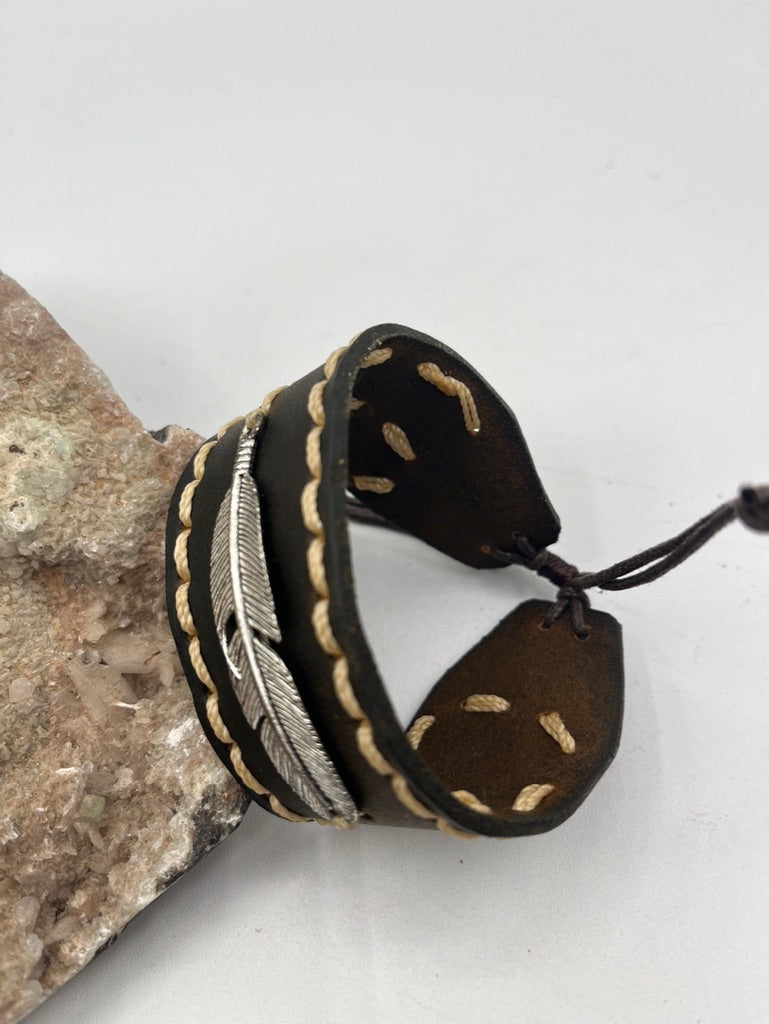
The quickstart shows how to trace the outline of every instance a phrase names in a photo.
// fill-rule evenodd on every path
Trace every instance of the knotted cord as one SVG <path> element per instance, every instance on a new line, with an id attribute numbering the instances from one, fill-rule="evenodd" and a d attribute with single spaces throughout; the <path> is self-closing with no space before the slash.
<path id="1" fill-rule="evenodd" d="M 687 559 L 724 527 L 737 518 L 750 528 L 760 531 L 769 531 L 769 486 L 743 488 L 737 497 L 724 503 L 677 535 L 599 571 L 585 573 L 545 548 L 537 550 L 523 535 L 514 535 L 515 548 L 511 551 L 489 546 L 488 553 L 505 565 L 523 565 L 558 586 L 556 600 L 546 614 L 543 626 L 548 627 L 569 610 L 574 634 L 584 639 L 589 633 L 585 619 L 585 610 L 590 604 L 586 590 L 596 587 L 604 590 L 617 591 L 629 589 L 649 583 L 661 577 Z"/>
<path id="2" fill-rule="evenodd" d="M 584 639 L 589 634 L 584 611 L 591 605 L 586 590 L 596 587 L 611 591 L 621 591 L 649 583 L 661 577 L 687 559 L 724 527 L 736 518 L 756 531 L 769 531 L 769 485 L 757 487 L 744 486 L 737 497 L 724 503 L 677 535 L 599 571 L 584 572 L 546 548 L 536 549 L 523 534 L 513 534 L 514 549 L 504 549 L 490 545 L 483 548 L 484 552 L 504 565 L 520 565 L 549 580 L 558 588 L 555 600 L 545 615 L 543 626 L 547 629 L 568 610 L 575 636 Z M 347 497 L 347 511 L 350 518 L 359 522 L 400 530 L 397 526 L 371 510 L 354 498 Z"/>

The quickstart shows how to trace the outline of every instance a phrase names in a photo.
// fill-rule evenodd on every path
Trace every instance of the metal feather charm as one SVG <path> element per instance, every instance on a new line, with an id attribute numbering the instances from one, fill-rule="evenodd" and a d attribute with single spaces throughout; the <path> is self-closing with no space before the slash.
<path id="1" fill-rule="evenodd" d="M 211 594 L 213 613 L 220 644 L 228 665 L 232 687 L 250 728 L 259 731 L 259 740 L 278 773 L 318 818 L 340 816 L 349 822 L 357 818 L 356 807 L 327 755 L 309 717 L 290 672 L 273 647 L 281 638 L 264 552 L 258 490 L 250 470 L 264 419 L 262 415 L 250 429 L 244 427 L 238 442 L 231 486 L 223 499 L 215 520 L 211 556 Z"/>

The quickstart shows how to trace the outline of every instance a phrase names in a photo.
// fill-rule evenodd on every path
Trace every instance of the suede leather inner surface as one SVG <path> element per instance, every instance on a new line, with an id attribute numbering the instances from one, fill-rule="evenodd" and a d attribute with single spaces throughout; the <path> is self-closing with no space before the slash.
<path id="1" fill-rule="evenodd" d="M 548 629 L 541 628 L 547 602 L 529 601 L 520 605 L 442 677 L 414 717 L 429 715 L 436 719 L 420 741 L 419 752 L 451 790 L 468 790 L 499 815 L 509 812 L 518 793 L 530 784 L 553 784 L 554 790 L 539 804 L 542 825 L 546 814 L 555 816 L 565 804 L 573 811 L 577 793 L 583 800 L 615 754 L 620 738 L 622 718 L 622 648 L 619 624 L 609 614 L 590 612 L 590 635 L 584 642 L 574 637 L 567 619 L 560 619 Z M 576 742 L 573 753 L 566 753 L 540 723 L 539 716 L 556 710 Z M 466 698 L 479 692 L 495 694 L 509 701 L 509 708 L 501 712 L 465 711 Z"/>

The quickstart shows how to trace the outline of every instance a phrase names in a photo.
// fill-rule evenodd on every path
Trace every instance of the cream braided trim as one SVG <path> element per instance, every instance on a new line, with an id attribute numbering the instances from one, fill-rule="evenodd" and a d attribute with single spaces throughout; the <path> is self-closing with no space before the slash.
<path id="1" fill-rule="evenodd" d="M 321 578 L 319 566 L 323 561 L 325 534 L 318 510 L 317 498 L 322 472 L 320 437 L 325 421 L 323 401 L 326 385 L 346 347 L 333 352 L 324 366 L 324 379 L 314 384 L 309 393 L 307 408 L 312 424 L 306 439 L 306 463 L 311 478 L 303 489 L 300 505 L 304 526 L 312 536 L 307 555 L 309 578 L 317 597 L 311 618 L 316 639 L 322 650 L 334 659 L 332 676 L 335 693 L 341 705 L 350 718 L 357 723 L 356 740 L 362 756 L 376 772 L 389 778 L 396 798 L 414 815 L 433 822 L 445 834 L 458 838 L 476 838 L 473 834 L 455 827 L 422 805 L 412 793 L 405 778 L 386 759 L 375 745 L 373 725 L 358 703 L 350 678 L 348 661 L 331 628 L 329 617 L 329 600 L 324 571 Z M 393 350 L 382 349 L 373 351 L 363 362 L 363 366 L 379 365 L 391 357 Z"/>
<path id="2" fill-rule="evenodd" d="M 467 384 L 445 373 L 434 363 L 425 362 L 417 365 L 417 371 L 421 377 L 438 388 L 442 393 L 459 399 L 466 429 L 471 435 L 477 435 L 480 431 L 481 424 L 475 401 L 471 391 Z"/>
<path id="3" fill-rule="evenodd" d="M 240 747 L 233 739 L 219 712 L 218 691 L 202 656 L 199 639 L 189 604 L 190 571 L 187 552 L 192 525 L 192 515 L 194 494 L 203 477 L 208 457 L 216 444 L 232 426 L 243 421 L 247 427 L 253 426 L 259 413 L 266 414 L 280 388 L 269 393 L 259 408 L 246 416 L 232 420 L 219 431 L 216 439 L 205 443 L 198 451 L 193 462 L 193 478 L 185 487 L 180 498 L 178 514 L 182 528 L 174 545 L 174 560 L 179 581 L 175 596 L 175 609 L 179 624 L 188 638 L 188 654 L 195 674 L 209 692 L 206 702 L 206 713 L 213 732 L 219 741 L 228 747 L 230 760 L 234 771 L 245 787 L 257 795 L 267 797 L 274 813 L 292 822 L 304 822 L 312 820 L 293 813 L 262 785 L 245 764 Z"/>
<path id="4" fill-rule="evenodd" d="M 576 747 L 576 741 L 565 725 L 557 711 L 553 711 L 548 713 L 543 713 L 538 716 L 538 721 L 547 734 L 551 736 L 559 745 L 562 751 L 567 754 L 574 754 Z"/>
<path id="5" fill-rule="evenodd" d="M 510 709 L 510 703 L 506 698 L 493 694 L 472 694 L 463 700 L 461 706 L 464 711 L 480 713 L 502 713 Z"/>
<path id="6" fill-rule="evenodd" d="M 548 795 L 553 792 L 555 787 L 550 784 L 530 784 L 522 789 L 518 794 L 512 807 L 513 810 L 521 812 L 528 812 L 535 809 L 542 800 Z"/>
<path id="7" fill-rule="evenodd" d="M 375 349 L 361 361 L 360 366 L 361 369 L 383 364 L 391 358 L 393 350 L 391 348 L 384 347 Z"/>
<path id="8" fill-rule="evenodd" d="M 433 724 L 436 719 L 434 715 L 423 715 L 416 719 L 405 735 L 413 749 L 417 750 L 425 733 Z"/>
<path id="9" fill-rule="evenodd" d="M 452 792 L 452 796 L 478 813 L 489 814 L 493 813 L 492 808 L 480 801 L 478 797 L 468 790 L 457 790 Z"/>
<path id="10" fill-rule="evenodd" d="M 416 460 L 416 455 L 410 442 L 403 428 L 392 422 L 385 422 L 382 426 L 382 433 L 385 441 L 391 449 L 405 461 L 412 461 Z"/>
<path id="11" fill-rule="evenodd" d="M 391 478 L 363 475 L 354 475 L 352 479 L 354 487 L 358 490 L 382 494 L 390 493 L 395 488 L 395 483 Z"/>

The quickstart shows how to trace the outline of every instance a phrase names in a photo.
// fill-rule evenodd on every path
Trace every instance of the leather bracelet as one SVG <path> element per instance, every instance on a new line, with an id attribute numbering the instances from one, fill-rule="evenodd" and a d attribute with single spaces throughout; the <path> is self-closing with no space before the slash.
<path id="1" fill-rule="evenodd" d="M 366 640 L 355 600 L 348 527 L 348 490 L 375 515 L 479 570 L 501 567 L 499 555 L 518 537 L 540 552 L 557 538 L 560 524 L 539 480 L 515 416 L 487 383 L 456 353 L 423 333 L 387 324 L 366 331 L 301 380 L 268 396 L 257 411 L 233 422 L 204 444 L 184 471 L 170 505 L 167 539 L 168 608 L 171 626 L 203 727 L 218 755 L 258 804 L 290 820 L 328 822 L 347 827 L 359 822 L 437 828 L 453 836 L 513 836 L 545 831 L 559 824 L 577 808 L 614 757 L 621 731 L 623 680 L 620 626 L 608 614 L 589 611 L 589 636 L 579 639 L 565 617 L 543 628 L 549 603 L 530 600 L 516 609 L 436 682 L 407 731 L 399 725 Z"/>

